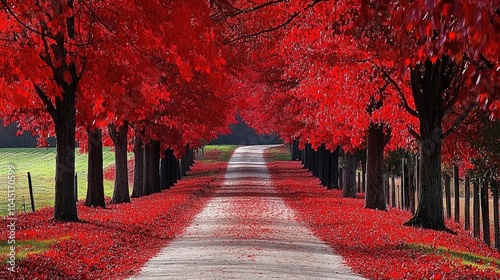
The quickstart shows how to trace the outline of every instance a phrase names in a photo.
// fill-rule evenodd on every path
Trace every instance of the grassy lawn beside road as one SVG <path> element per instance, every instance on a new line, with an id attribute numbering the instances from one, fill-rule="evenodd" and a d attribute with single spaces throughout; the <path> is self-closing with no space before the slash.
<path id="1" fill-rule="evenodd" d="M 14 166 L 16 173 L 16 210 L 22 211 L 31 209 L 28 182 L 27 172 L 31 173 L 35 203 L 36 209 L 53 205 L 54 201 L 55 156 L 56 152 L 56 148 L 4 148 L 0 150 L 0 215 L 7 215 L 7 183 L 8 165 Z M 87 162 L 88 158 L 87 154 L 80 154 L 77 149 L 76 155 L 75 166 L 78 177 L 78 199 L 85 199 L 87 185 Z M 114 152 L 109 148 L 105 148 L 103 154 L 104 168 L 106 169 L 114 164 Z M 105 179 L 105 193 L 108 197 L 112 195 L 113 182 Z"/>
<path id="2" fill-rule="evenodd" d="M 55 194 L 54 189 L 55 167 L 55 162 L 56 148 L 2 148 L 0 151 L 0 216 L 4 216 L 8 214 L 8 191 L 7 187 L 8 179 L 8 166 L 11 165 L 15 167 L 16 177 L 16 211 L 31 211 L 27 172 L 31 173 L 35 203 L 35 208 L 38 209 L 49 206 L 53 206 Z M 78 196 L 79 200 L 85 199 L 87 188 L 87 168 L 88 154 L 81 154 L 77 149 L 75 163 L 75 170 L 78 175 Z M 237 146 L 233 145 L 209 145 L 204 147 L 205 157 L 201 160 L 214 161 L 228 161 L 230 156 Z M 110 147 L 105 147 L 103 152 L 104 170 L 114 166 L 114 153 Z M 105 195 L 111 197 L 113 190 L 113 181 L 104 179 Z M 133 153 L 129 153 L 129 159 L 133 159 Z"/>

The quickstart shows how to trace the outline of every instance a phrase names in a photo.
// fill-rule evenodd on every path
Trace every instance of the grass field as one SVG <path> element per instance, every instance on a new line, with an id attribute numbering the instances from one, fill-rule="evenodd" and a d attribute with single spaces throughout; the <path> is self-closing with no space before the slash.
<path id="1" fill-rule="evenodd" d="M 289 153 L 288 152 L 284 153 L 282 151 L 282 146 L 278 146 L 280 147 L 271 148 L 267 150 L 266 155 L 266 161 L 270 162 L 277 161 L 287 161 L 291 160 L 291 157 Z"/>
<path id="2" fill-rule="evenodd" d="M 16 175 L 16 210 L 21 211 L 31 210 L 28 183 L 27 172 L 31 172 L 35 205 L 36 209 L 48 206 L 52 206 L 54 201 L 55 155 L 55 148 L 5 148 L 0 150 L 0 215 L 7 215 L 7 182 L 8 166 L 11 165 L 15 167 Z M 78 199 L 85 199 L 87 187 L 87 162 L 88 158 L 87 154 L 81 154 L 77 151 L 76 155 L 75 166 L 78 177 Z M 103 154 L 104 168 L 114 165 L 114 152 L 109 148 L 105 148 Z M 105 179 L 105 196 L 112 196 L 113 182 Z M 133 154 L 128 156 L 132 158 Z"/>
<path id="3" fill-rule="evenodd" d="M 233 152 L 238 146 L 236 145 L 208 145 L 204 147 L 204 156 L 201 160 L 212 161 L 229 161 L 229 159 Z"/>
<path id="4" fill-rule="evenodd" d="M 31 172 L 35 205 L 36 209 L 49 206 L 53 206 L 55 194 L 54 189 L 55 167 L 55 148 L 4 148 L 0 150 L 0 216 L 5 216 L 8 212 L 7 188 L 8 170 L 8 166 L 11 165 L 15 167 L 16 175 L 16 211 L 31 211 L 27 172 Z M 78 177 L 78 196 L 79 200 L 85 199 L 87 188 L 87 162 L 88 158 L 87 154 L 81 154 L 77 151 L 76 155 L 75 166 Z M 211 145 L 204 148 L 206 160 L 213 161 L 227 161 L 234 150 L 238 146 L 232 145 Z M 114 165 L 114 153 L 109 147 L 104 149 L 103 153 L 104 169 L 108 168 Z M 113 190 L 113 180 L 104 180 L 105 191 L 105 195 L 111 197 Z M 129 159 L 133 159 L 133 153 L 129 153 Z"/>

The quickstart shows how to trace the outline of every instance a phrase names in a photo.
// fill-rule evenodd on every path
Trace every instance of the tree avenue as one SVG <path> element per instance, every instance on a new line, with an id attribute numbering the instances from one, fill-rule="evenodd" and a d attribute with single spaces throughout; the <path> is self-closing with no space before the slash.
<path id="1" fill-rule="evenodd" d="M 292 143 L 306 153 L 316 149 L 318 160 L 325 164 L 319 174 L 327 187 L 338 187 L 337 169 L 339 150 L 345 155 L 348 176 L 344 180 L 344 196 L 355 196 L 354 175 L 358 159 L 366 163 L 367 182 L 365 200 L 365 208 L 385 210 L 387 205 L 383 183 L 384 158 L 389 152 L 399 149 L 419 153 L 419 203 L 414 217 L 405 224 L 445 231 L 441 182 L 442 164 L 458 163 L 470 169 L 478 167 L 478 159 L 487 155 L 491 164 L 498 165 L 498 151 L 493 143 L 496 134 L 473 138 L 487 129 L 495 130 L 500 113 L 500 66 L 499 61 L 500 7 L 496 0 L 429 1 L 423 0 L 402 2 L 383 0 L 370 1 L 282 0 L 132 1 L 124 1 L 118 6 L 112 1 L 51 1 L 47 3 L 0 0 L 0 47 L 4 55 L 0 59 L 0 97 L 5 105 L 0 111 L 0 117 L 40 136 L 41 146 L 46 136 L 57 136 L 57 158 L 55 220 L 78 221 L 73 187 L 75 140 L 89 152 L 89 181 L 86 205 L 105 207 L 102 183 L 102 145 L 115 145 L 116 169 L 113 203 L 130 202 L 126 151 L 135 151 L 135 170 L 132 197 L 147 195 L 169 187 L 177 175 L 168 170 L 179 166 L 178 159 L 224 132 L 237 114 L 260 133 L 278 133 L 285 142 Z"/>
<path id="2" fill-rule="evenodd" d="M 467 158 L 467 154 L 457 155 L 457 150 L 447 148 L 446 138 L 452 136 L 461 143 L 468 140 L 454 136 L 463 125 L 474 126 L 473 118 L 483 110 L 494 119 L 498 113 L 498 90 L 500 13 L 497 1 L 414 1 L 402 3 L 393 1 L 265 1 L 256 6 L 261 12 L 247 7 L 247 1 L 235 1 L 234 12 L 228 12 L 231 18 L 244 17 L 249 11 L 260 20 L 241 20 L 239 33 L 231 32 L 233 39 L 225 40 L 251 52 L 245 55 L 255 62 L 245 62 L 258 76 L 244 76 L 239 84 L 251 84 L 248 98 L 256 103 L 244 113 L 251 124 L 270 123 L 285 140 L 291 142 L 298 139 L 301 147 L 310 142 L 315 150 L 325 143 L 332 152 L 339 146 L 347 152 L 367 147 L 367 173 L 366 208 L 385 209 L 386 205 L 382 183 L 382 152 L 402 147 L 411 151 L 418 150 L 420 159 L 419 204 L 416 215 L 406 224 L 440 230 L 445 230 L 441 185 L 441 170 L 444 144 L 444 159 Z M 265 68 L 271 59 L 280 62 Z M 275 13 L 271 21 L 268 13 Z M 263 114 L 259 108 L 269 109 Z M 470 154 L 473 149 L 463 151 Z"/>
<path id="3" fill-rule="evenodd" d="M 202 1 L 187 1 L 172 3 L 160 1 L 123 1 L 118 7 L 114 1 L 87 2 L 70 0 L 26 3 L 22 1 L 2 1 L 0 18 L 1 58 L 1 98 L 5 105 L 1 110 L 1 117 L 9 122 L 20 121 L 19 125 L 41 136 L 41 142 L 46 136 L 53 135 L 57 136 L 57 151 L 55 189 L 56 194 L 54 216 L 55 220 L 70 221 L 78 220 L 74 191 L 74 172 L 75 140 L 81 140 L 86 145 L 85 131 L 90 131 L 90 144 L 99 146 L 100 138 L 93 135 L 110 128 L 106 136 L 111 136 L 118 152 L 123 156 L 123 149 L 127 149 L 127 124 L 140 126 L 144 123 L 160 123 L 172 130 L 181 129 L 181 135 L 191 129 L 197 129 L 168 122 L 168 110 L 178 102 L 167 89 L 167 82 L 174 81 L 178 83 L 195 81 L 218 71 L 225 64 L 212 27 L 210 4 Z M 190 136 L 209 140 L 216 133 L 223 131 L 232 118 L 232 111 L 216 110 L 221 113 L 207 115 L 198 125 L 210 125 L 213 129 L 200 130 Z M 115 185 L 114 202 L 129 202 L 127 182 L 126 157 L 117 157 L 117 173 L 116 178 L 125 178 Z M 199 139 L 170 139 L 165 144 L 172 147 L 180 156 L 184 150 L 184 142 L 189 141 L 198 145 L 202 143 Z M 90 192 L 97 202 L 88 201 L 91 206 L 102 206 L 103 192 L 97 183 L 97 193 Z M 217 107 L 216 103 L 221 97 L 208 99 L 203 105 Z M 206 78 L 207 90 L 217 90 L 218 85 Z M 213 93 L 229 99 L 224 89 Z M 147 141 L 160 138 L 155 132 L 151 132 Z M 201 94 L 195 91 L 178 97 L 191 99 L 190 94 Z M 181 121 L 188 123 L 193 119 L 187 114 Z M 189 105 L 196 111 L 201 101 Z M 76 135 L 76 131 L 82 127 L 84 132 Z M 103 178 L 89 178 L 91 183 Z"/>

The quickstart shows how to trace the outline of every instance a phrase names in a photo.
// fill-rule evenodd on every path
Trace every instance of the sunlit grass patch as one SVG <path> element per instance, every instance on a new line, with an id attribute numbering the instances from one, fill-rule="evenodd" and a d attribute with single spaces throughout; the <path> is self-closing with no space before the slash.
<path id="1" fill-rule="evenodd" d="M 210 162 L 211 161 L 221 161 L 225 162 L 229 161 L 230 158 L 235 149 L 239 146 L 236 145 L 208 145 L 204 147 L 204 154 L 202 160 Z"/>
<path id="2" fill-rule="evenodd" d="M 10 244 L 5 241 L 0 241 L 0 262 L 5 264 L 8 261 L 11 250 L 11 246 L 14 246 L 16 251 L 16 255 L 15 257 L 16 261 L 21 261 L 27 258 L 28 255 L 39 254 L 43 253 L 49 250 L 50 246 L 55 243 L 58 239 L 49 239 L 47 240 L 30 240 L 16 241 L 15 244 Z"/>
<path id="3" fill-rule="evenodd" d="M 12 164 L 15 168 L 16 176 L 15 181 L 16 211 L 21 212 L 31 210 L 27 172 L 31 173 L 35 206 L 38 209 L 49 206 L 53 206 L 55 195 L 54 186 L 56 165 L 55 167 L 56 148 L 2 148 L 0 151 L 0 185 L 7 185 L 7 166 Z M 87 175 L 88 155 L 84 153 L 80 153 L 78 149 L 75 153 L 75 171 L 77 175 L 78 189 L 78 199 L 85 199 L 87 188 Z M 103 168 L 105 169 L 114 165 L 114 153 L 110 147 L 105 147 L 103 151 Z M 8 214 L 7 188 L 0 188 L 0 216 Z M 111 196 L 113 189 L 113 181 L 105 180 L 105 196 Z M 133 157 L 133 153 L 129 153 L 129 159 Z"/>
<path id="4" fill-rule="evenodd" d="M 285 146 L 277 146 L 279 147 L 274 147 L 266 150 L 265 157 L 267 162 L 282 161 L 287 161 L 291 160 L 291 157 L 288 151 Z"/>
<path id="5" fill-rule="evenodd" d="M 500 259 L 484 256 L 479 255 L 469 252 L 452 250 L 448 248 L 441 246 L 434 247 L 423 244 L 410 243 L 403 246 L 411 250 L 422 252 L 426 254 L 433 254 L 442 256 L 450 260 L 458 261 L 465 265 L 470 265 L 476 267 L 480 269 L 493 269 L 500 273 Z"/>

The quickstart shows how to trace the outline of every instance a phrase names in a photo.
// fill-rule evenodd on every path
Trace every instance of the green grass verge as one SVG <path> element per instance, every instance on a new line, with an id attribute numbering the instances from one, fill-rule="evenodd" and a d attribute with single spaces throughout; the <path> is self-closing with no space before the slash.
<path id="1" fill-rule="evenodd" d="M 284 146 L 278 146 L 280 147 L 275 147 L 271 148 L 266 151 L 266 159 L 268 162 L 279 161 L 289 161 L 291 160 L 291 156 L 288 151 Z"/>
<path id="2" fill-rule="evenodd" d="M 56 148 L 2 148 L 0 151 L 0 216 L 4 216 L 8 214 L 8 188 L 7 190 L 9 165 L 14 166 L 16 174 L 15 179 L 16 211 L 30 211 L 31 208 L 30 201 L 27 172 L 30 172 L 33 185 L 33 191 L 36 210 L 44 207 L 53 206 L 55 197 L 54 186 Z M 75 160 L 75 171 L 78 176 L 78 199 L 85 199 L 87 188 L 87 184 L 88 154 L 81 154 L 77 150 Z M 205 157 L 201 160 L 210 161 L 228 161 L 232 153 L 237 147 L 236 145 L 210 145 L 205 147 Z M 105 147 L 103 153 L 103 164 L 104 168 L 114 165 L 114 153 L 109 147 Z M 113 181 L 104 180 L 105 195 L 111 197 L 113 190 Z M 129 159 L 133 158 L 133 154 L 129 152 Z"/>
<path id="3" fill-rule="evenodd" d="M 36 209 L 53 205 L 55 196 L 54 189 L 55 167 L 55 160 L 56 152 L 55 148 L 4 148 L 0 150 L 0 216 L 7 215 L 7 202 L 8 165 L 14 165 L 16 173 L 16 192 L 16 211 L 31 210 L 27 175 L 27 171 L 31 173 L 35 205 Z M 88 158 L 87 154 L 80 154 L 77 150 L 75 161 L 75 170 L 78 176 L 78 195 L 79 199 L 84 199 L 86 195 L 87 185 L 87 165 Z M 114 153 L 109 147 L 105 147 L 103 153 L 103 162 L 104 168 L 114 165 Z M 113 188 L 113 181 L 105 180 L 105 196 L 111 196 Z M 129 158 L 134 156 L 130 153 Z"/>
<path id="4" fill-rule="evenodd" d="M 33 254 L 39 254 L 44 252 L 48 250 L 52 244 L 59 240 L 53 239 L 48 240 L 44 240 L 40 241 L 36 240 L 32 240 L 16 241 L 16 243 L 12 245 L 7 242 L 0 242 L 0 262 L 5 264 L 8 261 L 11 248 L 11 246 L 15 246 L 16 254 L 16 261 L 20 261 L 25 259 L 28 255 Z"/>
<path id="5" fill-rule="evenodd" d="M 427 254 L 431 254 L 443 256 L 447 259 L 459 261 L 463 264 L 472 266 L 476 267 L 480 269 L 493 269 L 499 272 L 500 270 L 500 259 L 493 258 L 474 254 L 469 252 L 457 251 L 452 250 L 448 248 L 439 246 L 437 247 L 432 247 L 427 245 L 421 244 L 416 244 L 413 243 L 404 245 L 408 249 L 421 252 Z"/>
<path id="6" fill-rule="evenodd" d="M 202 159 L 200 160 L 209 162 L 212 161 L 221 161 L 225 162 L 229 161 L 230 157 L 234 151 L 238 146 L 236 145 L 208 145 L 204 147 L 204 154 Z"/>

